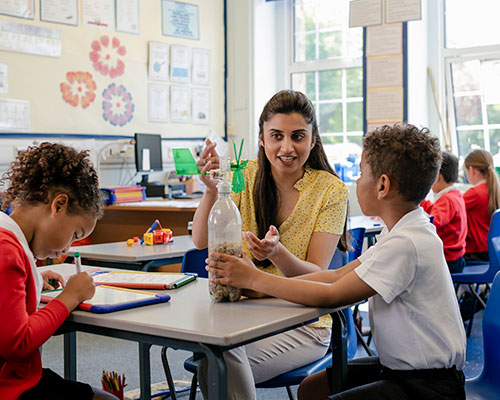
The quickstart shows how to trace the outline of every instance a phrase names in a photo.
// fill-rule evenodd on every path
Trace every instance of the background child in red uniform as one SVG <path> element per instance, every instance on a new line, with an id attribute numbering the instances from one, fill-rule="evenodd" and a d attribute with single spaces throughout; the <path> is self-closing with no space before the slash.
<path id="1" fill-rule="evenodd" d="M 432 187 L 435 202 L 424 200 L 421 205 L 427 213 L 433 216 L 433 223 L 436 227 L 437 233 L 443 243 L 445 258 L 451 273 L 462 272 L 465 264 L 464 256 L 465 252 L 467 231 L 467 218 L 464 200 L 462 195 L 458 189 L 454 184 L 457 180 L 458 176 L 458 158 L 452 154 L 447 152 L 443 152 L 443 158 L 439 174 Z"/>
<path id="2" fill-rule="evenodd" d="M 116 397 L 82 383 L 66 380 L 48 369 L 42 369 L 40 346 L 49 339 L 78 304 L 93 297 L 95 288 L 92 278 L 85 272 L 72 276 L 67 282 L 64 289 L 53 301 L 38 310 L 42 289 L 55 289 L 49 283 L 49 279 L 55 279 L 64 286 L 63 278 L 58 274 L 48 271 L 40 274 L 36 267 L 35 260 L 59 256 L 69 248 L 73 240 L 85 238 L 92 232 L 102 211 L 97 174 L 88 159 L 87 152 L 78 152 L 71 148 L 60 144 L 43 143 L 37 147 L 32 147 L 19 155 L 2 179 L 8 186 L 3 198 L 4 206 L 12 206 L 11 216 L 0 212 L 0 280 L 2 287 L 0 294 L 0 319 L 3 323 L 0 333 L 0 400 L 59 399 L 116 399 Z"/>
<path id="3" fill-rule="evenodd" d="M 465 171 L 468 181 L 474 186 L 463 195 L 467 213 L 468 231 L 466 242 L 466 249 L 465 260 L 472 260 L 489 261 L 488 250 L 487 237 L 492 213 L 500 206 L 500 188 L 498 178 L 493 166 L 493 159 L 491 154 L 485 150 L 476 150 L 468 154 L 464 162 Z"/>

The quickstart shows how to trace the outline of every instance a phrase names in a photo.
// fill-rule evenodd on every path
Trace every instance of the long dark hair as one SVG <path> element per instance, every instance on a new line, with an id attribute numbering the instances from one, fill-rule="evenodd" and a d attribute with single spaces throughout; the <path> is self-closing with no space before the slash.
<path id="1" fill-rule="evenodd" d="M 315 111 L 312 103 L 303 93 L 292 90 L 282 90 L 273 96 L 264 107 L 259 119 L 259 138 L 263 141 L 264 123 L 268 121 L 276 114 L 287 114 L 298 113 L 302 115 L 307 123 L 312 125 L 312 134 L 315 144 L 310 153 L 307 163 L 313 169 L 326 171 L 338 177 L 336 173 L 329 164 L 319 133 Z M 265 154 L 264 148 L 260 145 L 258 153 L 258 167 L 253 194 L 258 232 L 258 238 L 263 238 L 271 225 L 276 225 L 276 216 L 278 211 L 279 199 L 278 191 L 272 175 L 270 163 Z M 342 236 L 339 241 L 338 248 L 342 251 L 352 250 L 348 243 L 346 227 L 347 223 L 345 223 Z M 269 261 L 265 260 L 259 265 L 270 265 Z"/>

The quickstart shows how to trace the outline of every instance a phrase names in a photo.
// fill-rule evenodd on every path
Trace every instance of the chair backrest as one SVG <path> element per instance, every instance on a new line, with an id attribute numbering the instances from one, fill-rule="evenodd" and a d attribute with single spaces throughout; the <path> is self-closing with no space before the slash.
<path id="1" fill-rule="evenodd" d="M 181 272 L 185 273 L 189 272 L 193 273 L 197 273 L 199 277 L 204 278 L 208 278 L 208 273 L 205 269 L 206 264 L 205 261 L 208 257 L 208 249 L 199 250 L 195 248 L 187 251 L 184 255 L 182 263 Z"/>
<path id="2" fill-rule="evenodd" d="M 492 282 L 496 274 L 500 269 L 500 209 L 497 209 L 492 215 L 489 228 L 487 242 L 488 240 L 488 249 L 489 261 L 490 265 L 487 273 L 489 277 L 489 281 Z"/>
<path id="3" fill-rule="evenodd" d="M 353 251 L 346 253 L 336 249 L 329 266 L 329 269 L 337 269 L 358 258 L 361 254 L 363 246 L 365 234 L 365 228 L 355 228 L 348 231 L 351 239 L 351 244 L 353 248 Z"/>
<path id="4" fill-rule="evenodd" d="M 483 338 L 484 360 L 484 365 L 481 377 L 493 383 L 498 387 L 500 384 L 500 375 L 498 371 L 498 367 L 500 364 L 500 273 L 497 273 L 494 279 L 483 316 Z"/>

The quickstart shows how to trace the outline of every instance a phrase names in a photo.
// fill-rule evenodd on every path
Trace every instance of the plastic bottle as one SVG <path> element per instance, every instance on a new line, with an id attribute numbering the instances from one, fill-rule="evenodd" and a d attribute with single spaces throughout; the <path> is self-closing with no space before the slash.
<path id="1" fill-rule="evenodd" d="M 208 219 L 208 250 L 240 257 L 242 252 L 242 238 L 241 217 L 238 209 L 230 197 L 232 186 L 231 179 L 230 158 L 220 158 L 220 168 L 215 178 L 219 180 L 218 189 L 218 199 L 214 204 L 210 212 Z M 210 283 L 209 284 L 209 292 L 213 299 L 217 302 L 229 301 L 234 302 L 239 300 L 242 292 L 241 289 L 226 285 Z M 212 278 L 212 274 L 209 274 L 209 278 Z"/>

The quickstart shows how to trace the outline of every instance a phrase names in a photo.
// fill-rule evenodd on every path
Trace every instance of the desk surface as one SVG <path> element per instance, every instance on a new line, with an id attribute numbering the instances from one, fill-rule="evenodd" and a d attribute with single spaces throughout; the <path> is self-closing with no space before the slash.
<path id="1" fill-rule="evenodd" d="M 125 241 L 71 247 L 67 255 L 72 256 L 78 251 L 83 258 L 95 258 L 101 260 L 113 261 L 136 262 L 149 261 L 168 258 L 182 257 L 187 250 L 195 247 L 191 235 L 183 235 L 179 236 L 174 236 L 174 241 L 170 243 L 151 246 L 137 242 L 128 247 Z"/>
<path id="2" fill-rule="evenodd" d="M 83 324 L 123 331 L 128 331 L 144 335 L 150 335 L 225 347 L 235 345 L 306 322 L 313 320 L 320 316 L 334 311 L 334 309 L 308 307 L 273 298 L 261 299 L 244 299 L 235 303 L 215 303 L 209 296 L 207 279 L 199 278 L 198 280 L 178 289 L 167 291 L 171 298 L 170 302 L 104 314 L 98 314 L 77 310 L 72 312 L 68 321 Z M 74 264 L 59 264 L 41 268 L 41 270 L 53 270 L 65 276 L 74 272 Z M 82 266 L 84 270 L 91 267 Z"/>
<path id="3" fill-rule="evenodd" d="M 195 211 L 198 206 L 199 206 L 200 200 L 169 200 L 163 199 L 165 200 L 148 200 L 141 202 L 130 202 L 114 204 L 106 207 L 105 209 L 112 210 L 149 210 L 181 212 L 188 211 Z"/>
<path id="4" fill-rule="evenodd" d="M 355 216 L 349 217 L 348 225 L 349 229 L 357 228 L 362 227 L 366 229 L 366 233 L 372 233 L 376 234 L 381 232 L 385 225 L 383 221 L 378 217 L 371 217 L 362 215 L 360 216 Z"/>

